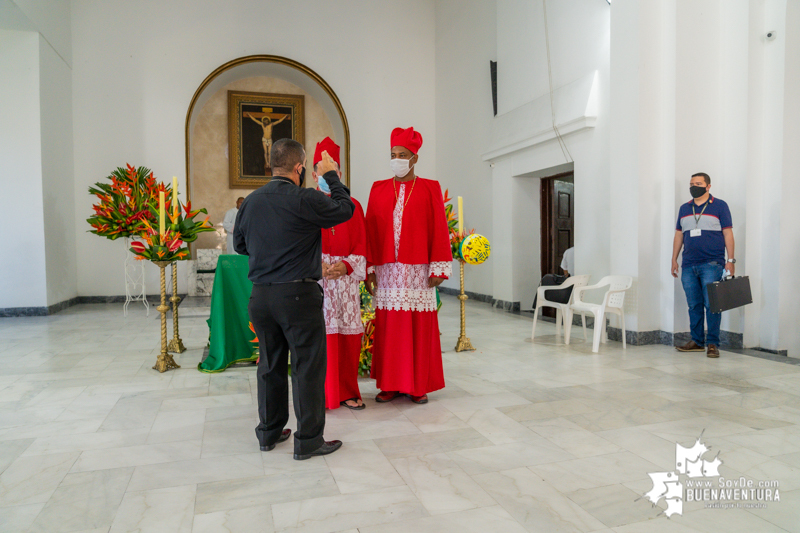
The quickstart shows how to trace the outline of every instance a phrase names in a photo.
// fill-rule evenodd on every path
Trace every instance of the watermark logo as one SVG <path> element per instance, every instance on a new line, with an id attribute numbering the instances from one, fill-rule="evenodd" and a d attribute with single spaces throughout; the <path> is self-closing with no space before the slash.
<path id="1" fill-rule="evenodd" d="M 654 487 L 642 496 L 651 502 L 655 507 L 663 498 L 668 507 L 658 515 L 665 514 L 669 519 L 675 514 L 682 515 L 684 501 L 693 501 L 704 502 L 706 508 L 766 508 L 766 502 L 780 501 L 779 485 L 778 481 L 756 481 L 743 476 L 738 479 L 726 479 L 720 475 L 719 468 L 723 463 L 718 454 L 711 461 L 705 458 L 711 448 L 702 441 L 703 430 L 692 447 L 687 448 L 676 442 L 675 467 L 674 471 L 648 473 Z"/>

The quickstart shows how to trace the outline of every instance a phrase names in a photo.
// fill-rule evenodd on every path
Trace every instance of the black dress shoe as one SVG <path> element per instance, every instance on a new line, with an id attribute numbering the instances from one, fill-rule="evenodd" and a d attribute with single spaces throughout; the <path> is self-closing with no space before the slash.
<path id="1" fill-rule="evenodd" d="M 264 452 L 269 451 L 275 448 L 276 444 L 283 442 L 287 440 L 291 434 L 291 429 L 284 429 L 281 434 L 277 442 L 270 445 L 260 446 L 260 450 Z"/>
<path id="2" fill-rule="evenodd" d="M 294 453 L 294 460 L 305 460 L 315 456 L 321 456 L 329 454 L 334 452 L 342 446 L 342 442 L 338 440 L 324 442 L 318 449 L 306 454 L 300 454 Z"/>

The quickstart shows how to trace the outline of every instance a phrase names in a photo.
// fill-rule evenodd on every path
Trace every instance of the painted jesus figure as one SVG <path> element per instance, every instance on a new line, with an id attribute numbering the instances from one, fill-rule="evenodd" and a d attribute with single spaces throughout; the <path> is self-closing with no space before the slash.
<path id="1" fill-rule="evenodd" d="M 395 128 L 391 135 L 391 168 L 395 177 L 375 182 L 371 190 L 366 215 L 367 247 L 367 289 L 374 297 L 376 316 L 371 376 L 381 391 L 376 397 L 377 402 L 388 402 L 405 393 L 416 404 L 428 403 L 427 394 L 445 387 L 437 313 L 436 287 L 452 274 L 452 258 L 442 192 L 438 181 L 417 177 L 414 171 L 423 137 L 412 128 Z"/>
<path id="2" fill-rule="evenodd" d="M 291 116 L 289 114 L 285 115 L 277 121 L 273 121 L 268 115 L 263 115 L 260 119 L 256 119 L 251 113 L 247 112 L 246 115 L 257 124 L 262 127 L 262 142 L 265 160 L 265 174 L 269 175 L 271 169 L 270 164 L 270 153 L 273 142 L 272 134 L 273 130 L 273 127 L 279 124 Z"/>

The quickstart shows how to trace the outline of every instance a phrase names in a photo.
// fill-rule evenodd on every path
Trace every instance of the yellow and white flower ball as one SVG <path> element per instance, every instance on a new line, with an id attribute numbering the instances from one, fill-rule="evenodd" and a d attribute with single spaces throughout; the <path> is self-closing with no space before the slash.
<path id="1" fill-rule="evenodd" d="M 459 254 L 464 261 L 469 264 L 476 265 L 480 264 L 486 261 L 490 255 L 491 249 L 490 243 L 486 237 L 478 234 L 474 234 L 466 237 L 459 245 Z"/>

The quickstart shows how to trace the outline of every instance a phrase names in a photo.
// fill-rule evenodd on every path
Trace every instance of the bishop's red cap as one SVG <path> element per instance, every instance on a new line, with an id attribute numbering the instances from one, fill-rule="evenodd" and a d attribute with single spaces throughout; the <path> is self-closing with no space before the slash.
<path id="1" fill-rule="evenodd" d="M 340 167 L 340 147 L 336 144 L 328 137 L 325 137 L 321 142 L 317 143 L 313 159 L 312 165 L 317 165 L 321 160 L 323 151 L 327 151 L 330 156 Z"/>
<path id="2" fill-rule="evenodd" d="M 423 141 L 421 134 L 417 132 L 411 127 L 404 129 L 398 127 L 393 130 L 391 134 L 391 147 L 398 146 L 402 146 L 408 149 L 415 154 L 417 154 L 419 149 L 422 145 Z"/>

